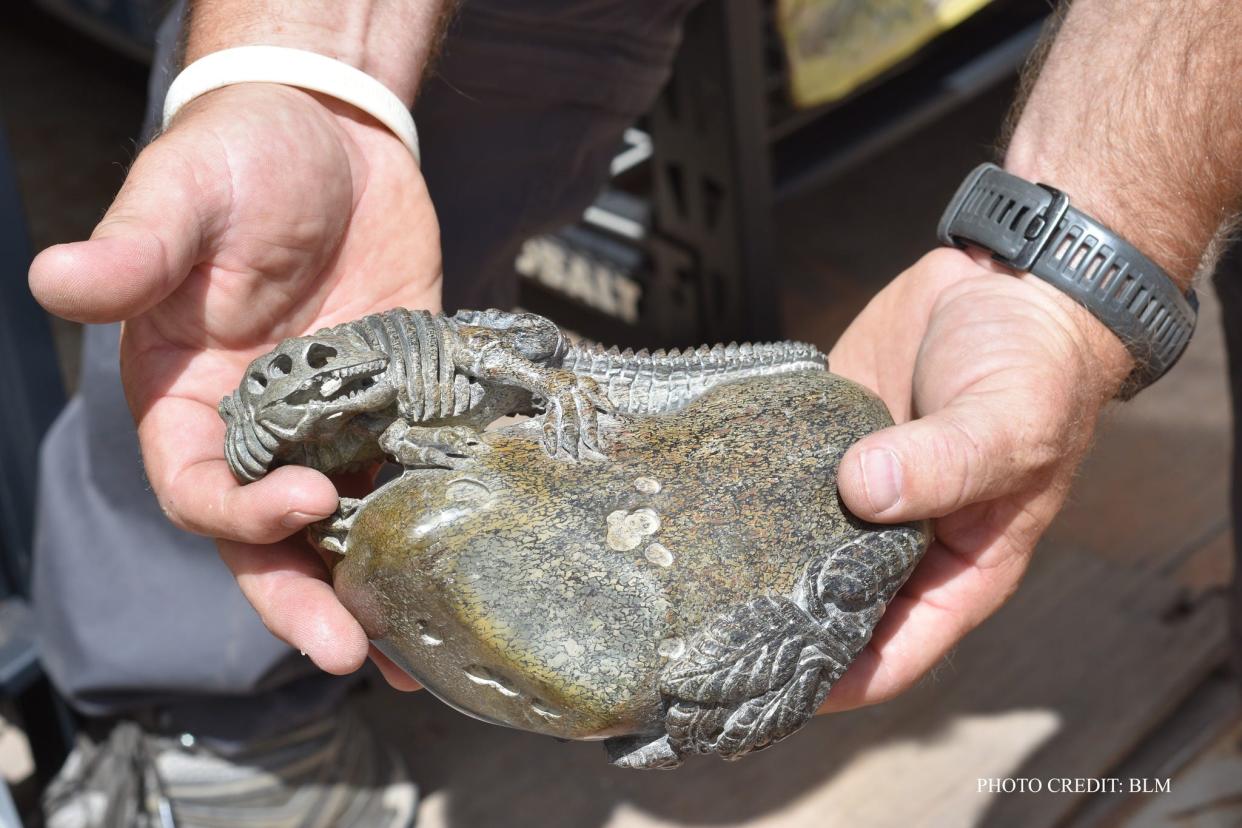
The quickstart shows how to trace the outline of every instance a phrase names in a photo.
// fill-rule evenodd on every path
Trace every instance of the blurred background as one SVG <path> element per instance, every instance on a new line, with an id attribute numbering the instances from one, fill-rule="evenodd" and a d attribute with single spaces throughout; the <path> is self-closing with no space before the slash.
<path id="1" fill-rule="evenodd" d="M 1199 333 L 1175 373 L 1109 417 L 1066 510 L 1042 544 L 1019 594 L 914 692 L 881 707 L 819 719 L 786 744 L 731 766 L 703 759 L 667 775 L 612 770 L 596 745 L 569 744 L 483 725 L 453 712 L 425 693 L 407 697 L 373 686 L 356 703 L 407 755 L 424 794 L 420 825 L 678 826 L 1101 825 L 1242 825 L 1242 718 L 1236 680 L 1227 668 L 1225 601 L 1232 545 L 1227 505 L 1229 416 L 1217 303 L 1205 284 Z M 938 214 L 967 170 L 990 158 L 1023 62 L 1050 8 L 1041 0 L 708 0 L 692 15 L 669 89 L 618 147 L 611 184 L 577 224 L 528 242 L 514 264 L 522 282 L 521 303 L 593 338 L 625 345 L 665 346 L 782 335 L 828 347 L 877 289 L 933 246 Z M 73 722 L 40 672 L 23 603 L 37 439 L 77 379 L 79 329 L 44 316 L 24 290 L 30 252 L 89 235 L 137 153 L 150 47 L 162 4 L 153 0 L 42 0 L 0 6 L 0 388 L 7 398 L 0 421 L 0 687 L 0 767 L 20 808 L 27 811 L 61 756 Z M 1145 779 L 1169 792 L 1000 794 L 979 785 L 997 777 Z"/>

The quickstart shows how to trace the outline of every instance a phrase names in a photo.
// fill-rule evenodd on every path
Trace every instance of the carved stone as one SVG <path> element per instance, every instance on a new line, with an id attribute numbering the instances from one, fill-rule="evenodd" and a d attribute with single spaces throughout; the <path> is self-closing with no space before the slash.
<path id="1" fill-rule="evenodd" d="M 891 422 L 882 403 L 859 386 L 827 372 L 822 354 L 798 343 L 632 354 L 570 345 L 541 317 L 490 312 L 445 317 L 394 311 L 287 343 L 253 363 L 239 391 L 222 402 L 232 466 L 241 480 L 255 479 L 279 462 L 299 462 L 331 472 L 387 457 L 403 464 L 404 472 L 361 500 L 343 499 L 337 515 L 311 528 L 312 541 L 339 556 L 332 575 L 337 594 L 383 651 L 447 703 L 483 720 L 570 739 L 605 739 L 611 761 L 626 768 L 674 767 L 691 753 L 716 753 L 730 760 L 779 741 L 803 725 L 868 640 L 886 606 L 916 564 L 929 539 L 926 525 L 874 526 L 845 513 L 836 492 L 836 466 L 852 441 Z M 499 415 L 525 412 L 537 416 L 491 432 L 482 428 Z"/>

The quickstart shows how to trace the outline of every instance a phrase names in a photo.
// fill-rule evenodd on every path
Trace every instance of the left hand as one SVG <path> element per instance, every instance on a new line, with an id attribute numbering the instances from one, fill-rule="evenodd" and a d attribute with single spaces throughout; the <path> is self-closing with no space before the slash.
<path id="1" fill-rule="evenodd" d="M 822 711 L 837 711 L 884 701 L 908 689 L 1014 592 L 1037 542 L 1063 504 L 1075 472 L 1089 446 L 1098 417 L 1133 365 L 1122 343 L 1082 307 L 1032 275 L 1018 277 L 983 259 L 952 249 L 931 252 L 881 291 L 854 321 L 830 353 L 830 369 L 870 388 L 883 398 L 898 424 L 869 436 L 848 450 L 839 469 L 839 490 L 846 505 L 861 518 L 883 523 L 933 518 L 934 540 L 914 574 L 892 603 L 870 642 L 829 696 Z"/>

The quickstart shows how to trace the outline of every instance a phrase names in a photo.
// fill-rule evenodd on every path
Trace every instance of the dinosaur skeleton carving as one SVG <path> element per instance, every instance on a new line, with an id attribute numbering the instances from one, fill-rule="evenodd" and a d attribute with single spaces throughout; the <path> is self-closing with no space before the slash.
<path id="1" fill-rule="evenodd" d="M 554 323 L 534 314 L 462 311 L 453 316 L 395 309 L 287 341 L 251 363 L 238 389 L 219 403 L 227 425 L 226 458 L 239 481 L 255 481 L 280 464 L 301 464 L 332 474 L 391 458 L 407 467 L 459 468 L 484 448 L 479 434 L 491 422 L 505 415 L 530 414 L 542 418 L 543 450 L 562 461 L 607 460 L 598 420 L 600 416 L 650 415 L 676 411 L 716 386 L 739 379 L 827 368 L 827 359 L 812 346 L 789 342 L 636 353 L 568 342 Z M 803 726 L 866 643 L 889 602 L 920 560 L 927 533 L 908 526 L 877 530 L 810 555 L 793 595 L 763 595 L 724 610 L 687 640 L 684 651 L 661 668 L 657 687 L 664 704 L 661 730 L 606 740 L 612 762 L 627 768 L 673 768 L 690 754 L 716 753 L 729 760 L 772 745 Z M 312 542 L 344 555 L 349 529 L 363 501 L 342 498 L 338 514 L 310 529 Z"/>
<path id="2" fill-rule="evenodd" d="M 796 342 L 634 353 L 592 345 L 570 345 L 553 322 L 535 314 L 496 311 L 461 311 L 453 316 L 395 309 L 284 342 L 251 363 L 239 388 L 220 402 L 220 412 L 227 424 L 226 457 L 235 476 L 242 482 L 255 481 L 278 464 L 301 464 L 332 474 L 390 457 L 407 466 L 452 466 L 479 444 L 475 436 L 494 420 L 507 415 L 543 413 L 546 451 L 573 459 L 598 456 L 598 413 L 649 414 L 675 410 L 717 384 L 753 376 L 826 368 L 826 359 L 814 347 Z"/>

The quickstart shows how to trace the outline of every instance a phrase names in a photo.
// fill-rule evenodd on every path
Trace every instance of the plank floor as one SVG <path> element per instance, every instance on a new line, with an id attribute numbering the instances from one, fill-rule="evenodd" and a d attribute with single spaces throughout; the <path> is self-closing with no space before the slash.
<path id="1" fill-rule="evenodd" d="M 1137 812 L 1126 820 L 1127 828 L 1158 828 L 1174 824 L 1182 828 L 1225 828 L 1242 825 L 1242 718 L 1240 718 L 1193 761 L 1173 777 L 1169 794 L 1145 797 Z"/>

